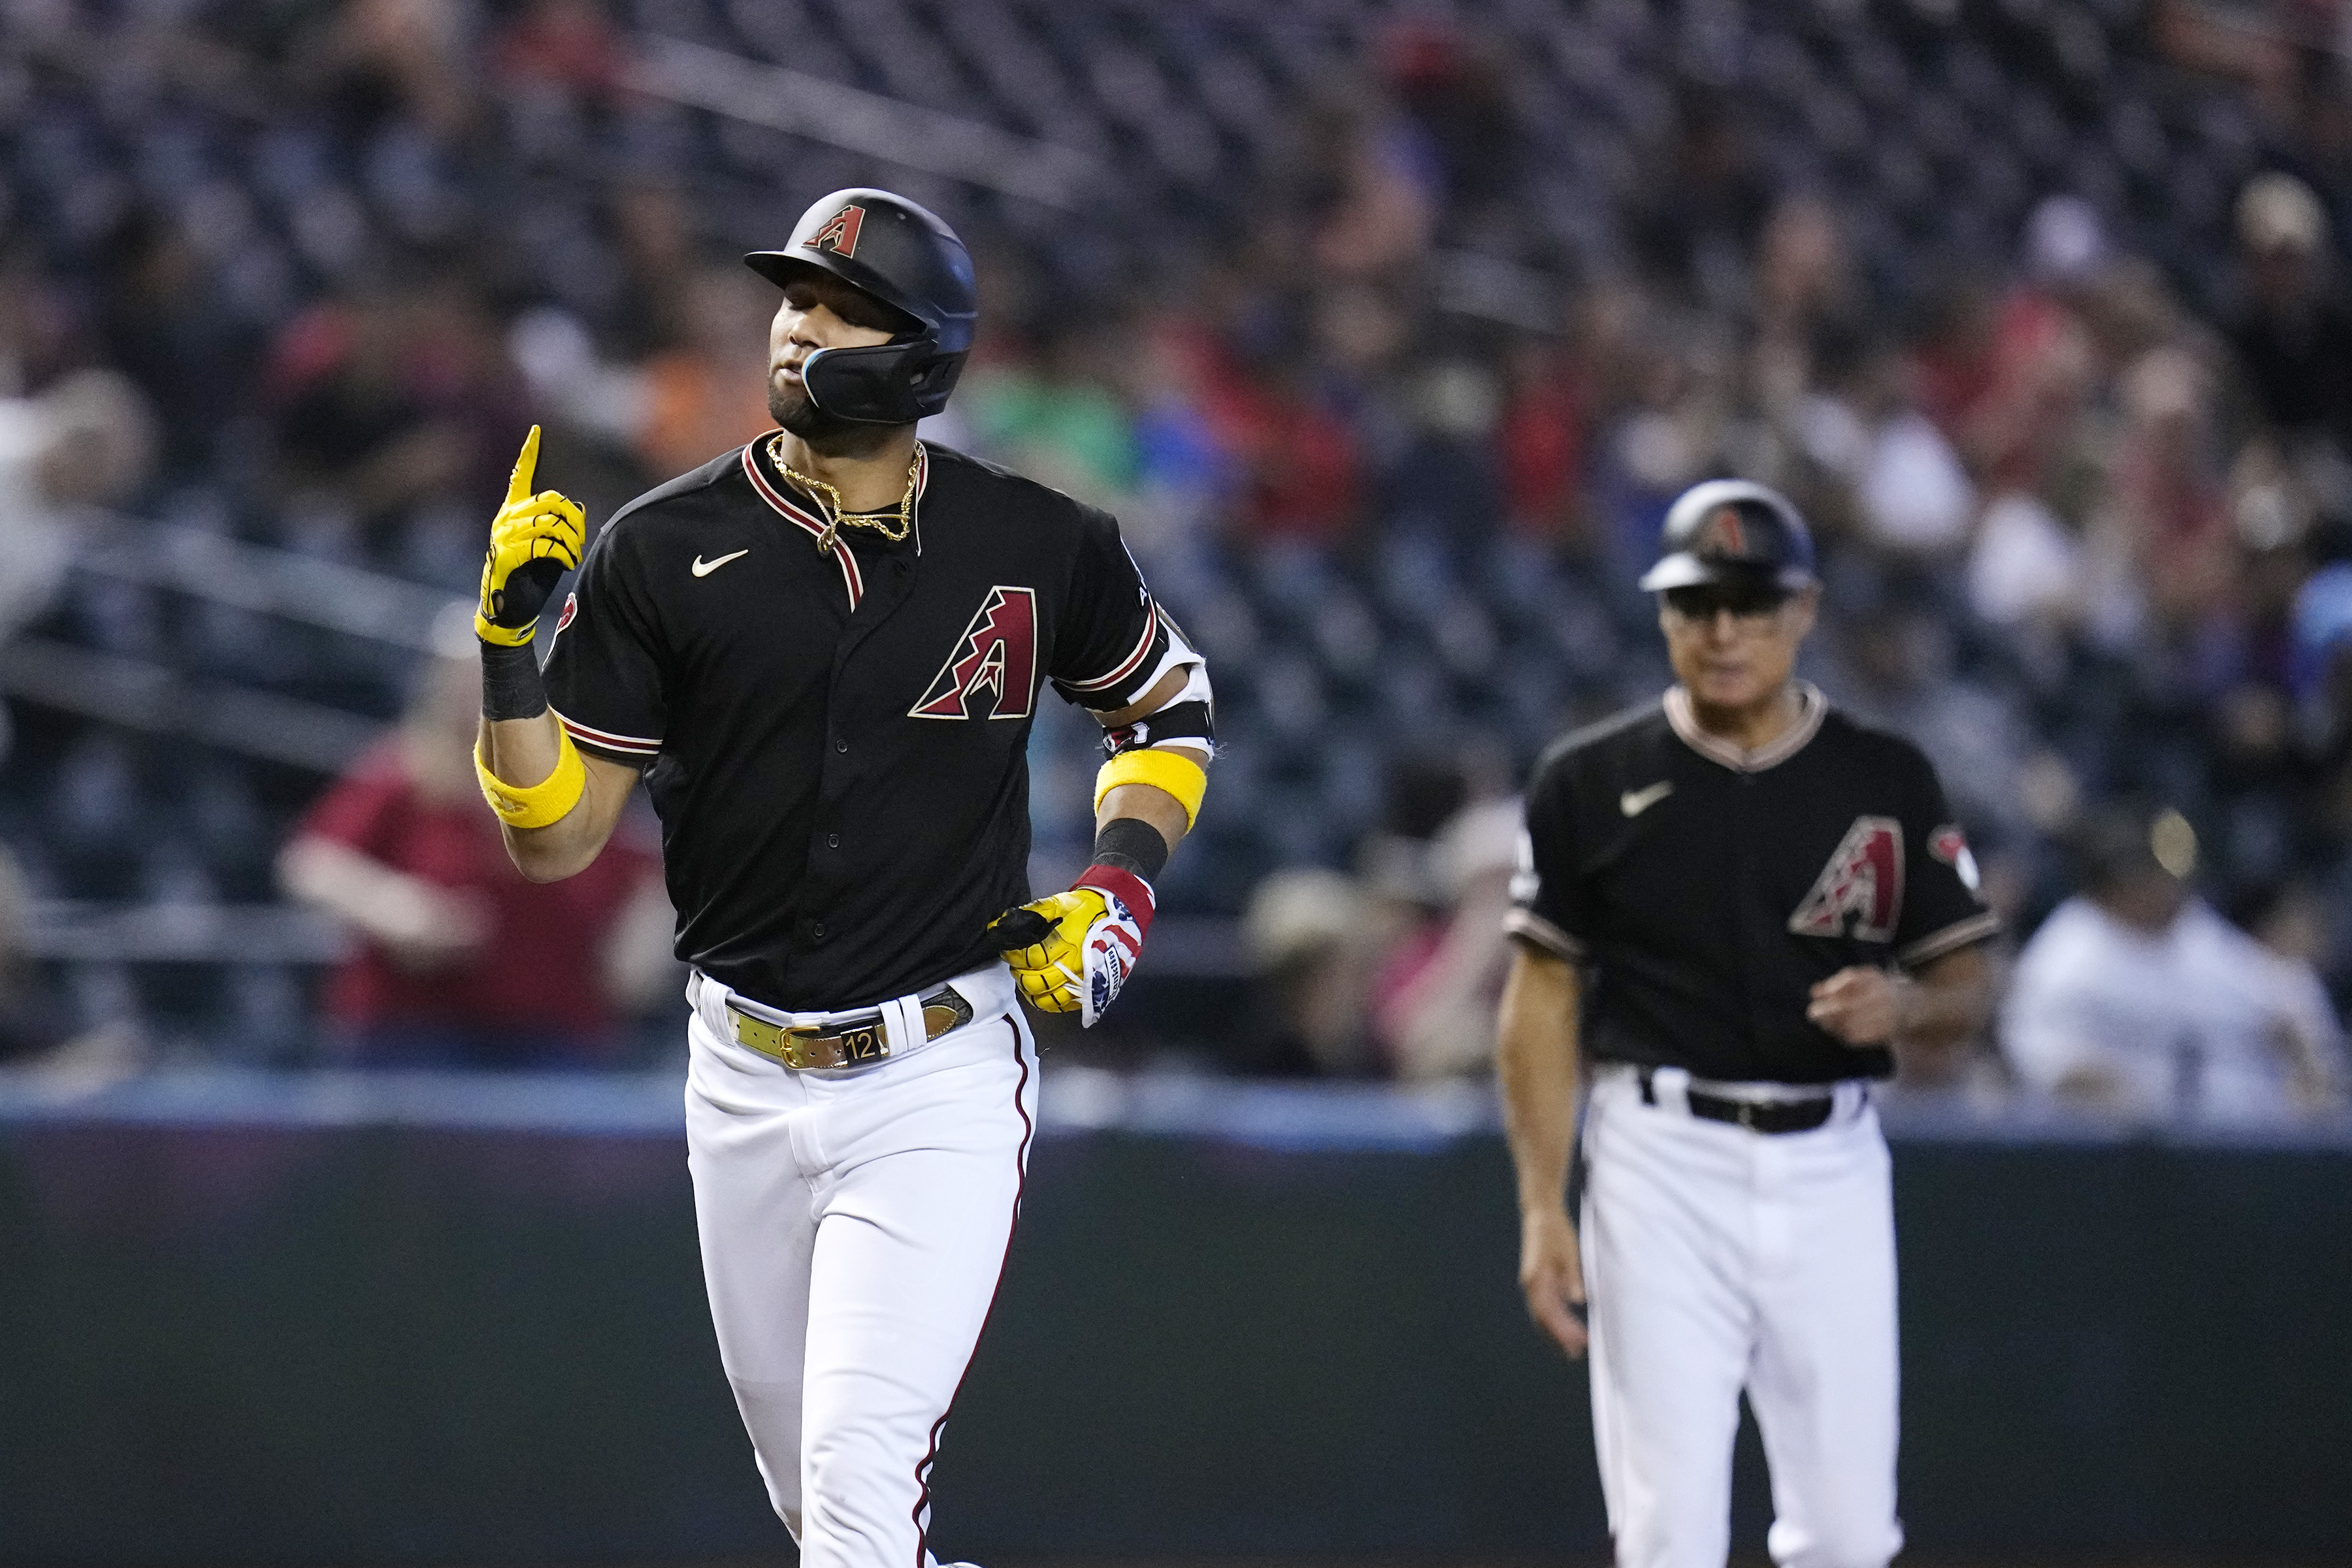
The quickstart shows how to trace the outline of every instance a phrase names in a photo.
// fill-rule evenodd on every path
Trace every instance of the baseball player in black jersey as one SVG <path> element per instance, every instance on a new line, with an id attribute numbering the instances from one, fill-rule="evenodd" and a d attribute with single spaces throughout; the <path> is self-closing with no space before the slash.
<path id="1" fill-rule="evenodd" d="M 1668 512 L 1663 557 L 1649 574 L 1677 684 L 1657 702 L 1564 738 L 1543 756 L 1533 778 L 1509 929 L 1518 942 L 1500 1013 L 1498 1063 L 1522 1215 L 1521 1281 L 1532 1316 L 1571 1356 L 1589 1349 L 1596 1446 L 1619 1568 L 1720 1568 L 1727 1554 L 1731 1453 L 1744 1387 L 1770 1464 L 1775 1518 L 1767 1545 L 1782 1568 L 1879 1568 L 1901 1547 L 1895 1494 L 1897 1396 L 1895 1251 L 1887 1156 L 1867 1087 L 1893 1071 L 1893 1052 L 1957 1049 L 1980 1027 L 1990 1005 L 1992 919 L 1977 896 L 1975 867 L 1928 762 L 1906 742 L 1853 724 L 1792 673 L 1818 603 L 1809 534 L 1793 506 L 1762 486 L 1718 480 L 1691 489 Z M 1564 1202 L 1582 1067 L 1587 1079 L 1580 1234 Z"/>
<path id="2" fill-rule="evenodd" d="M 655 489 L 614 515 L 583 558 L 580 509 L 555 492 L 531 493 L 535 430 L 493 529 L 478 625 L 486 660 L 480 778 L 518 866 L 539 880 L 572 875 L 595 858 L 640 776 L 660 817 L 679 957 L 691 966 L 687 1125 L 707 1284 L 723 1361 L 772 1500 L 811 1565 L 928 1565 L 929 1478 L 949 1409 L 991 1304 L 1018 1209 L 1036 1101 L 1034 1046 L 1015 998 L 1094 1022 L 1132 968 L 1154 911 L 1150 882 L 1194 818 L 1213 748 L 1205 665 L 1148 591 L 1110 517 L 1017 476 L 917 439 L 915 421 L 945 405 L 972 337 L 971 259 L 946 224 L 902 197 L 854 188 L 816 202 L 782 248 L 745 258 L 783 290 L 770 338 L 772 434 Z M 1030 903 L 1026 739 L 1046 684 L 1106 726 L 1094 862 L 1070 889 Z M 543 671 L 529 646 L 542 605 L 577 563 Z"/>

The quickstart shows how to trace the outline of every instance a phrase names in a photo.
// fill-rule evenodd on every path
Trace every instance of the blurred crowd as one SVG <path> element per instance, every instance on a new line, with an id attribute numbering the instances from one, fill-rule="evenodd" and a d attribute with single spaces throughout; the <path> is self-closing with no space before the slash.
<path id="1" fill-rule="evenodd" d="M 1423 1078 L 1481 1070 L 1489 1048 L 1518 777 L 1546 740 L 1665 685 L 1653 608 L 1633 586 L 1668 500 L 1696 479 L 1736 473 L 1782 488 L 1815 523 L 1828 590 L 1806 672 L 1852 712 L 1911 736 L 1937 761 L 2021 954 L 2000 1034 L 1962 1088 L 2027 1086 L 2127 1106 L 2315 1107 L 2342 1091 L 2335 1013 L 2352 994 L 2352 124 L 2344 77 L 2349 6 L 1511 5 L 1398 12 L 1346 2 L 1271 20 L 1210 7 L 554 0 L 289 0 L 289 4 L 31 7 L 0 45 L 0 627 L 236 678 L 424 726 L 467 703 L 443 661 L 334 653 L 74 577 L 75 540 L 102 505 L 465 592 L 516 439 L 543 422 L 542 472 L 603 517 L 632 494 L 761 430 L 766 287 L 734 261 L 824 188 L 872 177 L 938 205 L 975 246 L 984 336 L 932 438 L 1006 463 L 1116 511 L 1157 588 L 1215 666 L 1223 749 L 1210 813 L 1169 872 L 1170 911 L 1238 921 L 1256 1000 L 1208 1054 L 1240 1070 Z M 186 788 L 175 750 L 20 705 L 0 785 L 0 827 L 40 898 L 301 897 L 351 922 L 377 972 L 327 985 L 334 1050 L 355 1059 L 445 1059 L 441 1024 L 404 1014 L 508 906 L 372 833 L 410 795 L 422 824 L 459 784 L 433 748 L 390 741 L 337 786 L 206 761 Z M 1083 149 L 1115 172 L 1076 213 L 914 175 L 660 100 L 632 68 L 642 33 L 671 34 Z M 1034 765 L 1040 879 L 1084 855 L 1087 726 L 1041 721 Z M 617 1008 L 650 987 L 635 861 L 572 914 Z M 98 853 L 161 793 L 248 826 L 261 851 L 160 850 Z M 511 997 L 471 1006 L 514 1058 L 598 1060 L 613 1047 L 518 1041 Z"/>

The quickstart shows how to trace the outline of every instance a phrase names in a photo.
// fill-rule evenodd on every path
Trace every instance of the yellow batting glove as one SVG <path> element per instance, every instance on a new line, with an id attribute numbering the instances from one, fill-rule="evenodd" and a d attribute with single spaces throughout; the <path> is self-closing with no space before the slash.
<path id="1" fill-rule="evenodd" d="M 530 642 L 537 620 L 562 574 L 578 566 L 584 545 L 584 514 L 578 504 L 556 491 L 530 491 L 541 440 L 540 426 L 532 426 L 510 477 L 506 500 L 493 520 L 481 582 L 475 629 L 485 643 L 520 647 Z"/>
<path id="2" fill-rule="evenodd" d="M 1083 1026 L 1091 1027 L 1108 1008 L 1132 973 L 1154 912 L 1155 897 L 1149 884 L 1128 871 L 1097 864 L 1088 868 L 1072 889 L 1007 911 L 990 929 L 1024 996 L 1042 1012 L 1079 1014 Z"/>
<path id="3" fill-rule="evenodd" d="M 1093 889 L 1075 889 L 1020 906 L 990 929 L 1002 940 L 1033 939 L 1024 945 L 1004 950 L 1003 954 L 1024 997 L 1042 1012 L 1057 1013 L 1082 1012 L 1085 994 L 1084 944 L 1090 928 L 1108 912 L 1106 896 Z M 1026 913 L 1036 919 L 1016 923 L 1015 917 Z"/>

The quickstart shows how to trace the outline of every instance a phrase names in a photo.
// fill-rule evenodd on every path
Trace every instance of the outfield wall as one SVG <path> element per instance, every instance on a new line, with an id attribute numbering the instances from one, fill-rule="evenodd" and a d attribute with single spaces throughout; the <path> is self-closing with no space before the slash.
<path id="1" fill-rule="evenodd" d="M 734 1417 L 703 1308 L 674 1084 L 648 1080 L 153 1079 L 87 1101 L 0 1089 L 0 1564 L 529 1563 L 754 1557 L 785 1551 Z M 1580 1371 L 1544 1349 L 1517 1299 L 1508 1164 L 1484 1097 L 1118 1082 L 1048 1068 L 1048 1113 L 1009 1276 L 937 1469 L 937 1544 L 943 1557 L 1317 1553 L 1606 1555 Z M 1895 1120 L 1906 1345 L 1904 1512 L 1924 1552 L 2352 1555 L 2352 1142 L 2130 1142 L 2074 1126 L 2008 1133 L 1921 1114 Z M 1742 1471 L 1742 1544 L 1759 1544 L 1762 1490 Z"/>

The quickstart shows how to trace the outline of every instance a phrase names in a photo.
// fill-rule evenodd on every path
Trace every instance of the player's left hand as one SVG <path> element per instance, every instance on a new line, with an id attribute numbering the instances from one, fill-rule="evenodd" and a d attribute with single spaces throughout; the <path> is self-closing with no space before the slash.
<path id="1" fill-rule="evenodd" d="M 1915 983 L 1902 975 L 1874 967 L 1851 966 L 1811 986 L 1806 1014 L 1808 1019 L 1849 1047 L 1864 1047 L 1887 1045 L 1902 1034 L 1909 1016 L 1910 993 Z"/>
<path id="2" fill-rule="evenodd" d="M 1139 912 L 1117 894 L 1087 885 L 1010 910 L 990 927 L 990 934 L 1000 945 L 1024 995 L 1042 1012 L 1080 1014 L 1082 1026 L 1090 1027 L 1104 1014 L 1134 967 L 1151 913 L 1148 908 Z"/>

